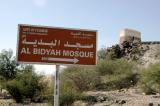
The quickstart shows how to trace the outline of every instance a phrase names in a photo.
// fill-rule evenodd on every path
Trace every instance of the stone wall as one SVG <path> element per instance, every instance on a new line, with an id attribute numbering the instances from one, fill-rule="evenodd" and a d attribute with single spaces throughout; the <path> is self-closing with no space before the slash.
<path id="1" fill-rule="evenodd" d="M 121 29 L 120 36 L 120 44 L 121 44 L 126 41 L 130 43 L 141 43 L 141 33 L 138 31 L 131 29 L 123 29 L 122 31 Z"/>
<path id="2" fill-rule="evenodd" d="M 149 45 L 160 44 L 160 41 L 145 41 L 140 43 L 143 45 Z"/>
<path id="3" fill-rule="evenodd" d="M 120 37 L 120 44 L 121 44 L 125 41 L 129 42 L 130 43 L 141 43 L 141 39 L 137 37 L 127 36 L 123 36 L 125 37 Z"/>

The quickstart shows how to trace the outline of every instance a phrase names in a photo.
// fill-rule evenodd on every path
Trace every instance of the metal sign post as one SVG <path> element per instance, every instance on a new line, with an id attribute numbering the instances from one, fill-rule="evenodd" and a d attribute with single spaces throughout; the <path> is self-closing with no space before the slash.
<path id="1" fill-rule="evenodd" d="M 56 65 L 55 77 L 55 81 L 54 92 L 54 106 L 59 106 L 59 88 L 60 88 L 59 84 L 60 80 L 59 73 L 60 66 L 58 65 Z"/>

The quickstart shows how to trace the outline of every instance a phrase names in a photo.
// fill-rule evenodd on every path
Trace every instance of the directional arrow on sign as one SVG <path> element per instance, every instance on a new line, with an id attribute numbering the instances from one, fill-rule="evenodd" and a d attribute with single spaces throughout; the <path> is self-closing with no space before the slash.
<path id="1" fill-rule="evenodd" d="M 78 62 L 79 60 L 76 58 L 71 59 L 67 58 L 56 58 L 46 57 L 42 57 L 41 60 L 43 60 L 47 61 L 45 60 L 50 61 L 56 61 L 69 62 L 73 62 L 74 64 Z"/>

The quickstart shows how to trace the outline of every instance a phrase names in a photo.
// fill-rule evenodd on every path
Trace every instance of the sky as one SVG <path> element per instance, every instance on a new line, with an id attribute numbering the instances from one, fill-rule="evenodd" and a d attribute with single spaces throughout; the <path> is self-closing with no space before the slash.
<path id="1" fill-rule="evenodd" d="M 18 24 L 26 24 L 37 25 L 50 26 L 59 27 L 72 28 L 91 29 L 98 30 L 98 41 L 97 43 L 98 49 L 111 46 L 111 45 L 119 43 L 119 34 L 121 30 L 125 28 L 129 28 L 137 30 L 141 32 L 142 41 L 160 41 L 160 0 L 0 0 L 0 51 L 3 49 L 12 49 L 15 56 L 16 52 Z M 52 74 L 54 72 L 55 66 L 51 66 L 47 65 L 47 66 L 36 65 L 36 69 L 48 74 Z"/>

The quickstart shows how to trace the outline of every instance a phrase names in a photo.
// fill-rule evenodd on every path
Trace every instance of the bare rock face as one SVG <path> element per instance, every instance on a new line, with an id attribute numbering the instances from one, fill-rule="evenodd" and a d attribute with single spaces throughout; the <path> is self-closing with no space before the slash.
<path id="1" fill-rule="evenodd" d="M 141 58 L 141 60 L 142 64 L 146 67 L 151 64 L 160 63 L 160 44 L 151 44 L 146 46 L 150 47 L 149 48 L 144 54 Z"/>

